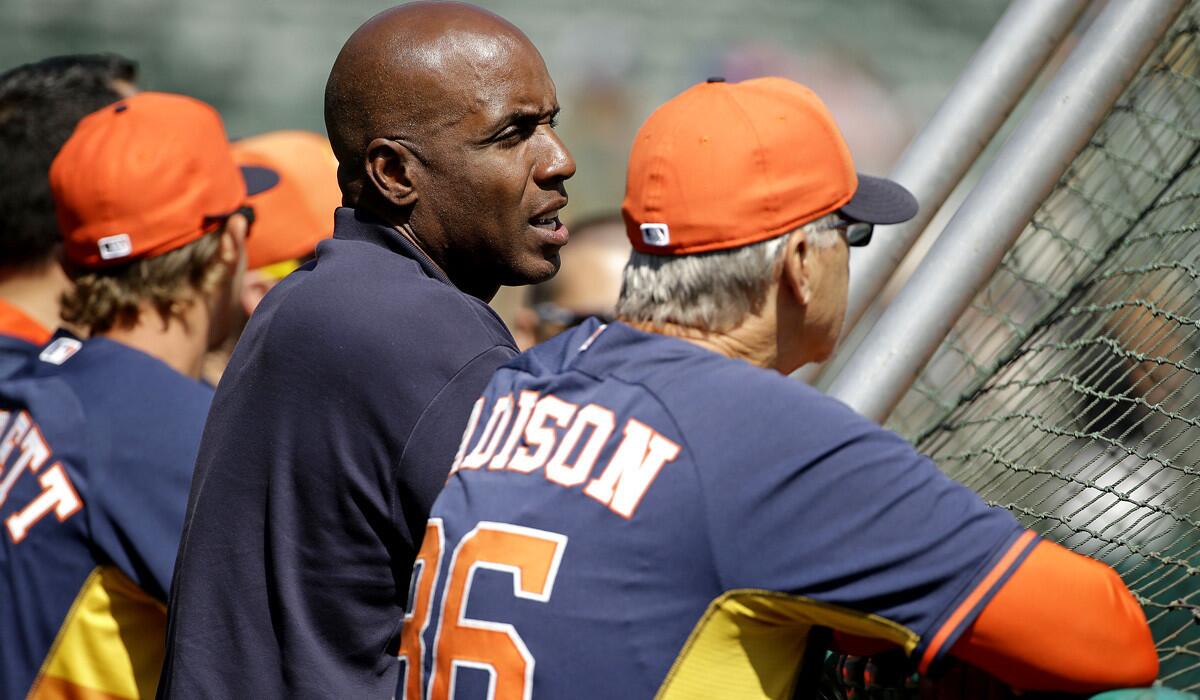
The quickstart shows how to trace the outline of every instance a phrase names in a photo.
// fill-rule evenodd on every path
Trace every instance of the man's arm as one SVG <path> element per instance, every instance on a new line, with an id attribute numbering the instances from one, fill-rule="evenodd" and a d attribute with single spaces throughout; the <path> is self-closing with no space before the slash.
<path id="1" fill-rule="evenodd" d="M 1143 612 L 1116 572 L 1102 563 L 1074 553 L 1055 544 L 1041 541 L 950 650 L 951 654 L 991 674 L 1015 688 L 1080 692 L 1091 692 L 1108 688 L 1145 686 L 1153 681 L 1159 669 L 1155 648 Z"/>
<path id="2" fill-rule="evenodd" d="M 950 654 L 1013 688 L 1086 693 L 1113 687 L 1141 687 L 1150 684 L 1157 675 L 1158 665 L 1155 649 L 1142 610 L 1117 574 L 1106 565 L 1043 540 L 1033 551 L 951 648 Z M 833 645 L 836 652 L 858 656 L 874 656 L 897 648 L 884 640 L 835 631 Z"/>

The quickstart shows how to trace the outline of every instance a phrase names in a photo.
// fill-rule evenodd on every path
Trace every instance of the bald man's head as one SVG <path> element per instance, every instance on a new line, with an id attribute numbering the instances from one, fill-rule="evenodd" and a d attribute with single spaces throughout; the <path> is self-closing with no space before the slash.
<path id="1" fill-rule="evenodd" d="M 328 133 L 338 161 L 344 205 L 368 210 L 392 224 L 409 226 L 419 245 L 463 291 L 489 298 L 500 284 L 524 284 L 550 278 L 558 268 L 557 252 L 568 235 L 556 216 L 566 200 L 563 182 L 575 172 L 574 162 L 551 127 L 558 108 L 554 87 L 540 54 L 525 35 L 508 21 L 475 6 L 450 2 L 417 2 L 390 9 L 370 19 L 349 38 L 336 60 L 326 88 L 325 114 Z"/>
<path id="2" fill-rule="evenodd" d="M 503 68 L 501 62 L 512 53 L 537 52 L 526 36 L 515 26 L 491 12 L 462 2 L 414 2 L 385 10 L 367 21 L 349 38 L 336 59 L 325 90 L 325 119 L 332 147 L 343 166 L 338 178 L 344 185 L 362 180 L 361 165 L 371 140 L 382 135 L 420 143 L 421 136 L 462 118 L 478 97 L 471 82 L 450 82 L 447 77 L 454 74 L 475 75 L 483 79 Z"/>

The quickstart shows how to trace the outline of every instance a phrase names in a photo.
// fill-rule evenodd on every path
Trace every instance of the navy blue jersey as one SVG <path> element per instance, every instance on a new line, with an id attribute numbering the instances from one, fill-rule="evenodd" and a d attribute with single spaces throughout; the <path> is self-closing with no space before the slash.
<path id="1" fill-rule="evenodd" d="M 905 441 L 802 383 L 678 340 L 593 320 L 517 358 L 497 372 L 472 413 L 451 477 L 435 506 L 414 574 L 402 648 L 407 698 L 448 698 L 790 698 L 812 630 L 823 627 L 890 640 L 928 663 L 944 652 L 1035 542 L 1007 511 L 989 508 L 971 491 L 947 478 Z"/>
<path id="2" fill-rule="evenodd" d="M 212 390 L 137 350 L 100 337 L 83 342 L 61 331 L 26 370 L 0 382 L 0 600 L 0 685 L 2 698 L 97 697 L 128 698 L 152 696 L 161 664 L 166 620 L 165 601 L 181 530 L 188 486 Z"/>
<path id="3" fill-rule="evenodd" d="M 50 339 L 51 333 L 43 327 L 35 320 L 15 305 L 0 298 L 0 379 L 9 376 L 18 370 L 37 353 L 38 349 Z"/>
<path id="4" fill-rule="evenodd" d="M 488 305 L 461 292 L 399 232 L 353 209 L 337 210 L 334 239 L 319 243 L 315 259 L 275 286 L 254 313 L 220 382 L 198 460 L 172 599 L 167 657 L 160 695 L 172 698 L 392 698 L 397 676 L 396 648 L 407 583 L 431 506 L 446 477 L 471 406 L 495 370 L 517 354 L 509 333 Z"/>
<path id="5" fill-rule="evenodd" d="M 16 373 L 35 356 L 39 350 L 38 346 L 17 337 L 0 334 L 0 378 L 5 378 Z"/>

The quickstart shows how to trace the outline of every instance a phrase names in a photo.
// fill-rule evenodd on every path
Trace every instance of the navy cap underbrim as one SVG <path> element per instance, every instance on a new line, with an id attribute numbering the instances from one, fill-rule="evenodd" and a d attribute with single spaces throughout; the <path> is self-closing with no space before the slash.
<path id="1" fill-rule="evenodd" d="M 273 188 L 280 182 L 280 176 L 276 171 L 269 168 L 257 166 L 239 166 L 246 186 L 248 196 L 260 194 Z"/>
<path id="2" fill-rule="evenodd" d="M 917 214 L 919 206 L 914 196 L 903 186 L 889 179 L 865 175 L 858 173 L 858 189 L 849 202 L 840 208 L 840 212 L 850 219 L 879 225 L 901 223 L 912 218 Z"/>

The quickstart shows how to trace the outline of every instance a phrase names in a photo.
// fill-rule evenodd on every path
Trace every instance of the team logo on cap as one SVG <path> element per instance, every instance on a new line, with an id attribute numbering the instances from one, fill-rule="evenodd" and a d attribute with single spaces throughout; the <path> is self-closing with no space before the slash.
<path id="1" fill-rule="evenodd" d="M 122 233 L 98 239 L 98 245 L 100 257 L 105 260 L 126 257 L 132 253 L 132 244 L 130 236 L 126 233 Z"/>
<path id="2" fill-rule="evenodd" d="M 643 240 L 645 244 L 652 246 L 661 247 L 669 245 L 670 241 L 669 228 L 667 224 L 663 223 L 645 223 L 640 225 Z"/>

